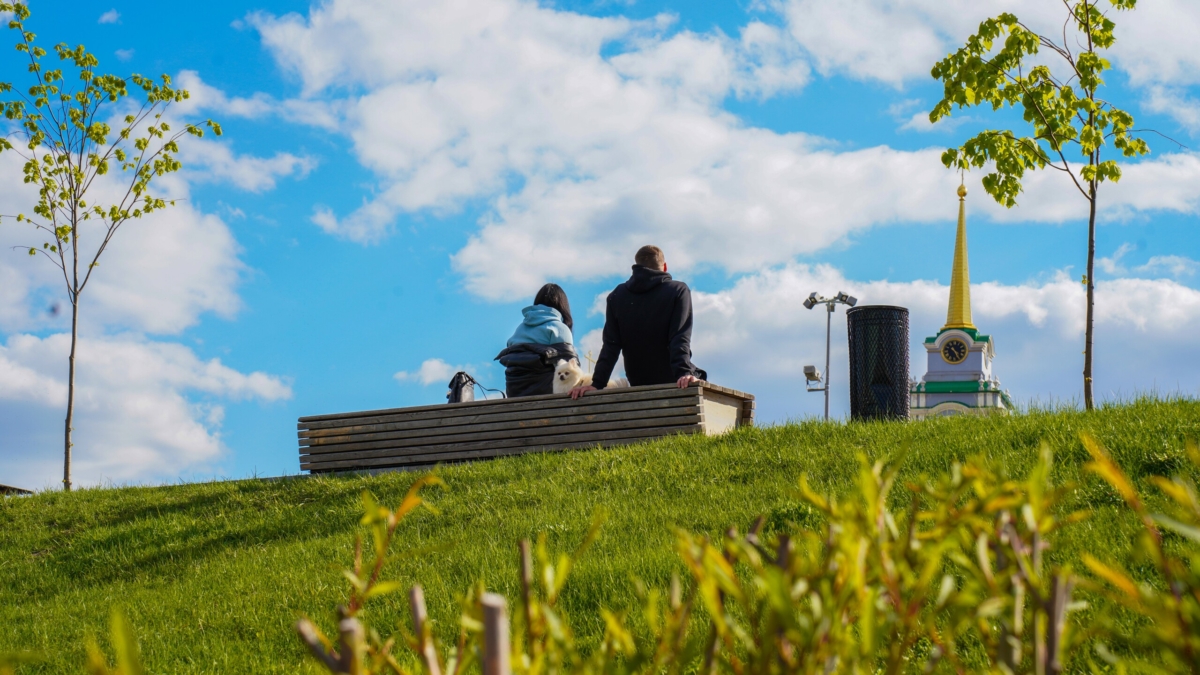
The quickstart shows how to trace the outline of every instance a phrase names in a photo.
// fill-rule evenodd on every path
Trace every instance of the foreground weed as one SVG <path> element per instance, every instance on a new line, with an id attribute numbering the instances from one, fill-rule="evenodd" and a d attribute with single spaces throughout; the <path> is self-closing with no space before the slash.
<path id="1" fill-rule="evenodd" d="M 573 565 L 596 537 L 602 519 L 597 518 L 574 554 L 551 557 L 541 536 L 532 552 L 528 540 L 519 543 L 521 595 L 511 643 L 505 600 L 476 585 L 464 598 L 458 640 L 450 649 L 436 643 L 429 630 L 420 586 L 411 589 L 414 634 L 405 638 L 412 657 L 398 660 L 391 654 L 396 639 L 382 640 L 355 616 L 356 600 L 398 589 L 360 576 L 361 562 L 356 556 L 350 604 L 341 609 L 340 642 L 336 646 L 305 620 L 297 626 L 302 639 L 330 672 L 360 675 L 377 673 L 455 675 L 477 661 L 486 675 L 638 675 L 690 673 L 744 675 L 823 673 L 981 672 L 1055 674 L 1065 670 L 1146 669 L 1152 663 L 1169 673 L 1195 670 L 1195 620 L 1200 578 L 1164 548 L 1159 526 L 1200 544 L 1200 508 L 1194 485 L 1182 479 L 1156 481 L 1182 509 L 1174 516 L 1147 514 L 1127 481 L 1095 441 L 1084 440 L 1095 459 L 1088 467 L 1108 480 L 1142 518 L 1169 592 L 1160 594 L 1138 587 L 1122 573 L 1089 557 L 1087 566 L 1116 587 L 1113 598 L 1154 621 L 1158 629 L 1136 639 L 1111 632 L 1103 622 L 1085 627 L 1069 620 L 1069 613 L 1085 605 L 1072 598 L 1081 581 L 1071 569 L 1049 566 L 1044 557 L 1057 530 L 1088 517 L 1086 512 L 1058 515 L 1066 488 L 1051 486 L 1052 455 L 1046 446 L 1025 481 L 1003 479 L 978 460 L 955 464 L 943 476 L 898 484 L 901 459 L 872 462 L 860 455 L 855 497 L 844 502 L 816 493 L 802 477 L 798 495 L 821 522 L 804 527 L 792 525 L 770 537 L 760 536 L 765 518 L 759 518 L 744 536 L 731 527 L 719 541 L 680 530 L 675 548 L 691 576 L 687 586 L 676 577 L 666 594 L 637 585 L 642 625 L 633 629 L 628 614 L 602 610 L 604 637 L 589 654 L 580 649 L 556 603 Z M 366 523 L 376 528 L 376 556 L 384 556 L 400 512 L 392 513 L 369 502 Z M 1138 658 L 1118 659 L 1103 643 L 1123 639 Z M 416 482 L 404 504 L 413 503 L 424 480 Z M 1200 452 L 1191 447 L 1189 456 L 1200 468 Z M 892 498 L 902 488 L 908 499 Z"/>
<path id="2" fill-rule="evenodd" d="M 1042 557 L 1051 533 L 1080 516 L 1056 520 L 1053 514 L 1062 490 L 1047 489 L 1051 455 L 1044 447 L 1039 462 L 1025 482 L 1002 480 L 975 461 L 953 466 L 949 474 L 928 482 L 906 484 L 909 508 L 897 511 L 888 507 L 898 477 L 899 461 L 870 463 L 860 456 L 856 498 L 841 504 L 813 492 L 802 479 L 800 496 L 825 517 L 823 527 L 780 534 L 770 547 L 759 542 L 756 528 L 743 538 L 731 531 L 719 547 L 697 537 L 681 534 L 680 552 L 692 573 L 705 610 L 712 620 L 701 672 L 762 673 L 873 672 L 895 674 L 917 665 L 923 670 L 1059 673 L 1071 648 L 1080 640 L 1065 621 L 1075 580 L 1067 570 L 1046 570 Z"/>
<path id="3" fill-rule="evenodd" d="M 116 667 L 110 667 L 108 660 L 94 638 L 89 639 L 87 647 L 88 655 L 87 671 L 89 675 L 143 675 L 144 671 L 141 660 L 137 639 L 133 629 L 124 613 L 117 609 L 113 609 L 110 621 L 111 642 L 116 656 Z"/>
<path id="4" fill-rule="evenodd" d="M 1171 479 L 1157 476 L 1150 479 L 1170 501 L 1171 513 L 1151 513 L 1131 482 L 1095 439 L 1084 437 L 1085 446 L 1094 460 L 1085 467 L 1100 476 L 1114 489 L 1137 516 L 1143 527 L 1135 561 L 1154 573 L 1149 582 L 1138 583 L 1116 563 L 1105 563 L 1090 555 L 1085 555 L 1083 564 L 1104 583 L 1102 592 L 1112 601 L 1149 620 L 1137 631 L 1112 630 L 1112 639 L 1126 648 L 1159 655 L 1165 671 L 1200 673 L 1200 548 L 1200 504 L 1195 483 L 1182 475 Z M 1200 447 L 1192 441 L 1187 446 L 1187 455 L 1193 466 L 1200 468 Z M 1099 653 L 1115 665 L 1122 662 L 1102 646 Z M 1167 534 L 1180 538 L 1179 547 L 1167 547 Z"/>
<path id="5" fill-rule="evenodd" d="M 431 475 L 415 481 L 392 510 L 364 493 L 361 526 L 333 631 L 326 635 L 306 618 L 295 626 L 318 668 L 332 673 L 438 675 L 766 675 L 854 673 L 1200 673 L 1200 499 L 1193 479 L 1200 474 L 1200 449 L 1178 443 L 1195 429 L 1184 425 L 1152 448 L 1164 457 L 1149 463 L 1133 437 L 1109 439 L 1132 480 L 1099 443 L 1086 436 L 1076 455 L 1091 458 L 1054 469 L 1048 449 L 1035 453 L 1022 479 L 1009 479 L 998 461 L 929 462 L 928 450 L 878 462 L 864 453 L 838 481 L 809 470 L 791 504 L 770 503 L 745 532 L 693 524 L 675 531 L 674 541 L 637 551 L 652 556 L 665 544 L 680 562 L 653 584 L 597 584 L 593 561 L 578 565 L 599 535 L 604 513 L 594 516 L 573 553 L 552 553 L 553 533 L 519 541 L 512 567 L 494 559 L 494 540 L 488 540 L 486 563 L 517 573 L 509 600 L 460 575 L 456 587 L 466 589 L 455 610 L 435 631 L 422 588 L 387 579 L 414 564 L 442 567 L 444 541 L 398 525 L 425 504 L 425 490 L 442 482 Z M 0 673 L 67 672 L 72 664 L 86 664 L 89 673 L 141 673 L 136 640 L 127 621 L 113 617 L 107 657 L 94 645 L 84 654 L 45 647 L 44 659 L 0 657 Z M 295 672 L 301 652 L 254 642 L 263 651 L 252 671 Z M 399 592 L 407 587 L 412 620 L 385 637 L 378 627 L 395 622 L 396 610 L 379 599 Z M 528 498 L 511 490 L 486 495 L 487 509 L 512 509 L 506 498 Z M 612 540 L 630 542 L 628 515 L 600 544 L 601 556 Z M 603 503 L 618 511 L 639 492 L 625 489 Z M 522 537 L 528 531 L 488 517 L 487 526 Z M 390 552 L 411 535 L 430 543 Z M 573 585 L 589 586 L 589 600 L 579 605 Z M 751 519 L 756 510 L 726 511 L 728 519 Z M 202 653 L 202 644 L 186 640 L 182 654 Z M 336 517 L 321 527 L 339 528 Z"/>
<path id="6" fill-rule="evenodd" d="M 361 523 L 371 533 L 373 561 L 364 566 L 362 536 L 357 537 L 353 569 L 342 572 L 351 585 L 347 604 L 337 607 L 339 638 L 337 646 L 311 621 L 304 617 L 297 624 L 297 630 L 312 654 L 329 670 L 336 673 L 362 673 L 405 672 L 391 653 L 396 643 L 395 636 L 384 640 L 375 629 L 365 631 L 359 615 L 369 600 L 402 590 L 401 584 L 379 578 L 389 558 L 389 552 L 397 527 L 406 516 L 419 507 L 435 511 L 420 495 L 421 490 L 430 485 L 444 485 L 438 477 L 430 475 L 414 481 L 397 510 L 393 511 L 381 505 L 367 492 L 363 493 L 364 513 Z"/>
<path id="7" fill-rule="evenodd" d="M 94 637 L 89 637 L 86 645 L 88 657 L 86 667 L 87 675 L 144 675 L 145 671 L 142 665 L 139 647 L 136 636 L 126 616 L 120 609 L 114 608 L 110 616 L 110 635 L 111 643 L 116 654 L 116 663 L 115 667 L 109 665 L 108 659 Z M 37 664 L 43 662 L 44 658 L 37 654 L 26 653 L 14 655 L 0 655 L 0 675 L 14 675 L 18 666 L 25 664 Z"/>

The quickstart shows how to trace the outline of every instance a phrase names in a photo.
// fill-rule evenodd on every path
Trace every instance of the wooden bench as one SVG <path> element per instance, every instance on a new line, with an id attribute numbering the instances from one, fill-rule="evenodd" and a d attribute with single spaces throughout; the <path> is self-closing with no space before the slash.
<path id="1" fill-rule="evenodd" d="M 577 400 L 561 394 L 303 417 L 299 418 L 300 468 L 311 473 L 424 467 L 440 463 L 477 460 L 538 451 L 618 446 L 674 434 L 718 434 L 753 423 L 754 396 L 701 381 L 683 390 L 672 384 L 613 389 L 593 392 Z"/>

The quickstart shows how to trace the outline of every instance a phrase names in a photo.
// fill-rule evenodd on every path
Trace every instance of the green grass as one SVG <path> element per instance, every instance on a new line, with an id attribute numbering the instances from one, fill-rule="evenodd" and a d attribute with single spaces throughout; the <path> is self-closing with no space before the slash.
<path id="1" fill-rule="evenodd" d="M 516 588 L 516 540 L 544 531 L 559 550 L 570 550 L 583 535 L 594 509 L 603 506 L 611 513 L 600 540 L 574 572 L 563 602 L 577 632 L 587 640 L 599 635 L 598 607 L 620 608 L 633 603 L 632 577 L 662 586 L 680 567 L 672 550 L 672 527 L 717 534 L 732 524 L 743 528 L 759 513 L 784 522 L 794 511 L 793 489 L 803 472 L 818 491 L 845 495 L 852 487 L 856 452 L 877 458 L 911 444 L 904 471 L 909 478 L 944 471 L 955 460 L 982 455 L 1011 477 L 1025 476 L 1043 440 L 1056 450 L 1055 483 L 1076 483 L 1066 507 L 1094 506 L 1097 516 L 1057 537 L 1051 556 L 1057 562 L 1073 562 L 1085 551 L 1105 557 L 1126 558 L 1136 526 L 1108 486 L 1080 471 L 1087 457 L 1077 438 L 1085 430 L 1097 437 L 1148 493 L 1147 476 L 1185 470 L 1184 441 L 1200 436 L 1200 402 L 1144 400 L 1091 413 L 1037 411 L 1008 418 L 955 418 L 916 423 L 828 424 L 815 422 L 740 431 L 719 439 L 681 438 L 615 450 L 532 455 L 442 469 L 447 489 L 429 493 L 442 514 L 418 513 L 400 527 L 400 550 L 438 547 L 438 551 L 398 561 L 387 572 L 388 578 L 424 584 L 431 612 L 444 636 L 455 630 L 458 596 L 477 578 L 512 597 Z M 345 583 L 339 571 L 350 563 L 363 489 L 394 506 L 415 476 L 397 474 L 240 481 L 147 488 L 93 489 L 0 500 L 0 652 L 40 651 L 48 660 L 20 672 L 80 672 L 87 634 L 105 635 L 110 607 L 124 607 L 136 629 L 151 673 L 292 673 L 309 669 L 291 626 L 299 614 L 310 615 L 328 630 L 334 608 L 344 597 Z M 385 631 L 408 619 L 403 596 L 393 596 L 369 607 L 368 620 Z"/>

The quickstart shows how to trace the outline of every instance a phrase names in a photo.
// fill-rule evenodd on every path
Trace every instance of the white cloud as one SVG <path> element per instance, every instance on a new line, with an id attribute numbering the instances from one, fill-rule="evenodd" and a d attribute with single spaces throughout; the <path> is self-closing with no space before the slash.
<path id="1" fill-rule="evenodd" d="M 261 192 L 275 188 L 277 179 L 287 177 L 303 178 L 317 166 L 317 160 L 307 156 L 297 156 L 287 152 L 279 152 L 268 158 L 234 154 L 229 143 L 204 140 L 188 139 L 192 141 L 181 148 L 187 178 L 194 182 L 222 181 L 251 192 Z"/>
<path id="2" fill-rule="evenodd" d="M 888 114 L 898 119 L 908 117 L 913 111 L 928 108 L 921 99 L 913 98 L 911 99 L 906 99 L 894 102 L 887 109 Z"/>
<path id="3" fill-rule="evenodd" d="M 1181 277 L 1194 275 L 1200 267 L 1200 263 L 1185 256 L 1173 255 L 1160 255 L 1150 257 L 1146 263 L 1129 268 L 1122 261 L 1128 254 L 1137 250 L 1135 246 L 1127 242 L 1119 246 L 1110 257 L 1096 258 L 1096 265 L 1107 274 L 1122 276 L 1133 274 L 1148 276 L 1159 275 L 1166 273 L 1177 279 Z"/>
<path id="4" fill-rule="evenodd" d="M 712 265 L 733 272 L 750 272 L 825 248 L 855 232 L 888 222 L 941 220 L 951 215 L 955 177 L 941 167 L 937 150 L 905 152 L 882 148 L 840 153 L 819 149 L 809 137 L 745 130 L 727 145 L 717 142 L 707 149 L 696 136 L 671 138 L 671 129 L 664 129 L 657 142 L 671 147 L 663 156 L 643 157 L 645 170 L 614 171 L 591 180 L 549 182 L 531 179 L 520 193 L 500 199 L 495 214 L 455 257 L 456 267 L 466 275 L 467 288 L 484 297 L 505 298 L 518 295 L 550 278 L 600 278 L 626 268 L 630 252 L 651 239 L 664 247 L 677 271 Z M 1200 201 L 1200 155 L 1170 155 L 1126 167 L 1122 182 L 1102 188 L 1100 213 L 1111 220 L 1133 211 L 1161 209 L 1194 214 Z M 972 194 L 967 207 L 998 221 L 1062 222 L 1086 217 L 1086 201 L 1070 190 L 1065 177 L 1046 171 L 1028 176 L 1019 209 L 1003 209 L 984 194 L 978 173 L 967 178 Z"/>
<path id="5" fill-rule="evenodd" d="M 148 341 L 133 335 L 84 339 L 79 345 L 73 471 L 78 484 L 172 479 L 187 471 L 211 471 L 227 452 L 219 437 L 224 401 L 254 400 L 268 402 L 291 398 L 290 385 L 262 372 L 245 374 L 229 368 L 216 359 L 204 361 L 183 345 Z M 69 334 L 57 334 L 41 337 L 17 333 L 0 346 L 0 421 L 5 431 L 5 442 L 0 451 L 0 464 L 5 467 L 6 481 L 37 488 L 55 486 L 61 473 L 61 431 L 67 391 L 64 366 L 69 345 Z"/>
<path id="6" fill-rule="evenodd" d="M 98 19 L 98 23 L 103 24 L 114 24 L 120 22 L 120 15 L 116 9 L 110 9 L 102 14 Z"/>
<path id="7" fill-rule="evenodd" d="M 81 298 L 81 322 L 89 333 L 107 328 L 162 334 L 175 334 L 195 324 L 206 311 L 231 318 L 241 306 L 236 289 L 244 265 L 238 260 L 239 248 L 227 225 L 219 217 L 199 211 L 187 200 L 188 188 L 176 175 L 158 179 L 159 195 L 179 200 L 176 205 L 123 225 L 105 252 Z M 51 315 L 44 310 L 65 297 L 62 273 L 47 260 L 12 251 L 13 246 L 30 245 L 40 248 L 45 239 L 28 224 L 6 219 L 0 226 L 0 280 L 7 280 L 0 288 L 0 332 L 66 328 L 67 312 Z M 12 180 L 0 181 L 0 213 L 29 212 L 33 202 L 28 186 Z M 81 226 L 81 251 L 94 251 L 102 236 L 98 225 Z M 19 158 L 10 152 L 0 156 L 0 176 L 19 175 Z M 112 181 L 97 181 L 90 200 L 98 204 L 116 188 Z"/>
<path id="8" fill-rule="evenodd" d="M 899 123 L 898 131 L 914 131 L 922 133 L 935 132 L 949 132 L 972 119 L 968 116 L 957 116 L 950 118 L 944 118 L 935 125 L 929 121 L 929 106 L 920 99 L 907 99 L 891 104 L 886 111 Z"/>
<path id="9" fill-rule="evenodd" d="M 245 212 L 240 208 L 231 206 L 227 204 L 221 203 L 219 210 L 231 219 L 242 220 L 246 218 Z"/>
<path id="10" fill-rule="evenodd" d="M 123 238 L 106 251 L 83 298 L 84 303 L 90 302 L 88 324 L 123 326 L 152 333 L 174 334 L 194 325 L 202 314 L 209 312 L 231 319 L 242 304 L 235 290 L 245 266 L 238 260 L 240 248 L 226 224 L 217 216 L 200 212 L 184 201 L 171 209 L 129 224 L 117 236 Z"/>
<path id="11" fill-rule="evenodd" d="M 849 280 L 832 267 L 789 264 L 742 278 L 733 287 L 718 293 L 694 293 L 695 321 L 693 347 L 696 365 L 708 370 L 712 381 L 758 394 L 761 413 L 768 418 L 820 413 L 820 397 L 804 394 L 802 369 L 805 364 L 824 364 L 825 312 L 804 310 L 801 303 L 809 293 L 845 291 L 859 298 L 859 306 L 877 304 L 906 306 L 910 311 L 911 376 L 919 379 L 926 370 L 922 338 L 935 334 L 944 322 L 949 288 L 932 281 L 898 282 Z M 1110 398 L 1157 388 L 1161 392 L 1200 393 L 1200 361 L 1175 358 L 1200 328 L 1200 292 L 1170 280 L 1123 278 L 1098 282 L 1096 296 L 1096 387 L 1099 396 Z M 1026 402 L 1050 392 L 1080 392 L 1084 318 L 1084 289 L 1072 276 L 1062 271 L 1047 279 L 1018 285 L 979 282 L 972 287 L 973 320 L 980 330 L 993 335 L 997 346 L 996 374 L 1017 399 Z M 847 410 L 846 333 L 844 311 L 833 316 L 833 399 L 836 412 Z"/>
<path id="12" fill-rule="evenodd" d="M 25 305 L 30 292 L 30 283 L 20 267 L 29 268 L 29 263 L 42 264 L 42 261 L 30 261 L 27 257 L 20 259 L 21 266 L 11 264 L 18 261 L 13 260 L 12 251 L 0 249 L 0 309 L 0 326 L 12 326 L 19 325 L 28 320 L 29 308 Z M 0 223 L 0 228 L 7 227 L 4 223 Z M 9 264 L 4 264 L 7 257 Z"/>
<path id="13" fill-rule="evenodd" d="M 806 61 L 800 57 L 798 46 L 779 28 L 754 20 L 742 29 L 740 50 L 738 55 L 747 76 L 735 84 L 739 94 L 752 95 L 767 98 L 779 92 L 797 90 L 806 85 L 811 78 L 811 71 Z"/>
<path id="14" fill-rule="evenodd" d="M 300 124 L 317 127 L 330 131 L 338 131 L 345 115 L 342 104 L 336 101 L 330 102 L 307 99 L 290 99 L 279 102 L 277 112 L 283 119 Z"/>
<path id="15" fill-rule="evenodd" d="M 948 124 L 943 124 L 935 125 L 929 122 L 928 113 L 924 112 L 913 113 L 898 129 L 902 130 L 915 131 L 925 133 L 935 131 L 948 131 L 952 125 Z M 966 118 L 955 118 L 947 121 L 961 124 Z"/>
<path id="16" fill-rule="evenodd" d="M 977 29 L 981 21 L 1006 11 L 1014 14 L 1028 26 L 1052 38 L 1060 37 L 1066 10 L 1062 4 L 1037 0 L 842 0 L 836 3 L 820 0 L 781 0 L 773 5 L 785 18 L 789 31 L 822 75 L 843 74 L 860 79 L 880 81 L 898 87 L 913 80 L 928 78 L 933 64 L 958 47 Z M 1186 84 L 1200 82 L 1200 51 L 1194 48 L 1194 37 L 1200 30 L 1200 5 L 1191 0 L 1162 0 L 1140 3 L 1134 12 L 1110 12 L 1117 24 L 1116 65 L 1127 72 L 1136 84 L 1167 82 Z"/>
<path id="17" fill-rule="evenodd" d="M 248 97 L 229 96 L 224 91 L 204 82 L 197 71 L 183 69 L 175 79 L 179 87 L 188 91 L 190 98 L 175 105 L 174 113 L 184 115 L 197 115 L 211 112 L 220 117 L 237 117 L 251 119 L 259 119 L 269 116 L 277 116 L 287 121 L 335 131 L 342 122 L 342 106 L 337 103 L 303 98 L 279 100 L 262 92 L 256 92 Z"/>
<path id="18" fill-rule="evenodd" d="M 7 348 L 0 347 L 5 356 L 0 358 L 0 399 L 12 401 L 22 401 L 34 403 L 44 406 L 64 406 L 68 395 L 66 383 L 43 377 L 39 372 L 7 358 Z"/>
<path id="19" fill-rule="evenodd" d="M 1181 89 L 1157 85 L 1148 88 L 1146 98 L 1143 103 L 1144 107 L 1149 111 L 1165 114 L 1174 119 L 1182 127 L 1192 134 L 1200 133 L 1200 100 L 1190 97 Z"/>
<path id="20" fill-rule="evenodd" d="M 986 10 L 978 7 L 979 3 L 939 2 L 916 0 L 846 0 L 839 2 L 823 2 L 819 0 L 793 0 L 779 4 L 791 34 L 804 49 L 822 75 L 844 73 L 857 78 L 878 80 L 895 86 L 920 75 L 928 76 L 929 68 L 946 53 L 947 32 L 959 33 L 970 20 L 962 21 L 964 17 L 984 16 Z M 964 4 L 975 8 L 968 11 Z"/>
<path id="21" fill-rule="evenodd" d="M 927 133 L 934 132 L 947 133 L 972 120 L 971 116 L 957 116 L 949 118 L 944 118 L 936 124 L 930 123 L 928 111 L 921 111 L 912 114 L 897 128 L 902 131 L 913 131 L 921 133 Z"/>
<path id="22" fill-rule="evenodd" d="M 599 316 L 603 317 L 605 315 L 607 306 L 607 298 L 610 292 L 609 290 L 596 295 L 588 312 L 589 316 Z"/>
<path id="23" fill-rule="evenodd" d="M 383 235 L 398 212 L 423 208 L 457 208 L 461 200 L 502 190 L 509 173 L 586 176 L 596 170 L 593 159 L 610 162 L 624 154 L 653 131 L 646 124 L 665 107 L 688 112 L 661 124 L 702 125 L 727 94 L 764 95 L 804 83 L 807 68 L 787 56 L 787 42 L 777 30 L 764 24 L 750 24 L 737 42 L 719 34 L 662 33 L 669 19 L 644 22 L 590 17 L 544 8 L 525 2 L 491 2 L 483 12 L 476 3 L 390 3 L 349 0 L 315 8 L 309 17 L 256 15 L 250 18 L 282 66 L 301 75 L 306 97 L 326 93 L 338 98 L 344 87 L 364 87 L 365 95 L 345 99 L 347 125 L 360 161 L 386 178 L 378 197 L 365 208 L 340 220 L 325 212 L 317 217 L 321 225 L 355 239 L 370 240 Z M 625 48 L 606 60 L 600 50 L 616 43 Z M 726 116 L 721 127 L 736 123 Z"/>
<path id="24" fill-rule="evenodd" d="M 448 383 L 455 373 L 469 370 L 468 366 L 458 366 L 452 365 L 439 358 L 431 358 L 424 361 L 416 371 L 410 372 L 402 371 L 395 373 L 393 377 L 399 382 L 418 382 L 425 386 L 440 383 Z"/>
<path id="25" fill-rule="evenodd" d="M 1139 272 L 1150 274 L 1167 273 L 1176 278 L 1195 275 L 1200 266 L 1200 262 L 1183 256 L 1174 255 L 1152 256 L 1145 264 L 1134 269 Z"/>
<path id="26" fill-rule="evenodd" d="M 190 114 L 205 110 L 217 111 L 224 116 L 249 118 L 253 119 L 262 117 L 272 113 L 277 104 L 272 98 L 263 93 L 259 92 L 248 98 L 230 97 L 223 91 L 204 82 L 197 71 L 191 70 L 183 70 L 175 77 L 175 82 L 178 87 L 188 91 L 189 97 L 186 101 L 180 102 L 175 109 L 181 114 Z"/>
<path id="27" fill-rule="evenodd" d="M 434 2 L 430 0 L 333 0 L 301 15 L 249 17 L 280 66 L 300 76 L 305 97 L 326 99 L 342 113 L 359 162 L 378 176 L 379 186 L 361 208 L 343 216 L 324 206 L 315 209 L 311 220 L 328 233 L 367 243 L 387 236 L 399 214 L 423 210 L 445 215 L 473 200 L 486 200 L 491 207 L 453 263 L 472 293 L 497 300 L 521 296 L 547 279 L 595 279 L 625 268 L 629 252 L 652 239 L 668 249 L 674 269 L 716 268 L 744 274 L 828 247 L 865 228 L 898 221 L 946 219 L 957 178 L 940 165 L 941 148 L 907 152 L 881 147 L 841 152 L 823 138 L 749 127 L 721 107 L 728 95 L 760 95 L 804 84 L 808 71 L 779 30 L 755 21 L 735 41 L 719 33 L 671 32 L 671 17 L 644 22 L 585 16 L 517 0 Z M 1123 217 L 1141 208 L 1194 212 L 1200 199 L 1200 157 L 1184 153 L 1129 166 L 1121 185 L 1103 188 L 1105 218 Z M 971 208 L 1000 220 L 1061 222 L 1082 217 L 1086 210 L 1058 176 L 1030 176 L 1020 210 L 1007 211 L 987 202 L 979 188 Z M 915 21 L 899 3 L 882 17 L 900 29 Z"/>
<path id="28" fill-rule="evenodd" d="M 1118 275 L 1127 273 L 1127 270 L 1121 262 L 1123 258 L 1131 252 L 1135 251 L 1137 247 L 1127 242 L 1119 246 L 1110 257 L 1100 257 L 1095 260 L 1095 264 L 1103 271 L 1111 275 Z"/>
<path id="29" fill-rule="evenodd" d="M 278 178 L 291 177 L 303 178 L 317 166 L 316 158 L 279 151 L 269 158 L 235 154 L 228 139 L 218 141 L 207 136 L 203 139 L 188 138 L 181 146 L 187 179 L 194 182 L 224 181 L 244 190 L 256 192 L 273 189 Z M 189 98 L 171 107 L 171 117 L 193 118 L 215 112 L 219 118 L 234 117 L 257 119 L 272 115 L 281 115 L 287 119 L 299 118 L 304 122 L 319 126 L 330 124 L 327 113 L 323 118 L 314 108 L 326 107 L 297 101 L 285 106 L 266 94 L 258 92 L 249 97 L 230 97 L 223 91 L 204 82 L 196 71 L 183 70 L 175 78 L 176 86 L 188 91 Z"/>
<path id="30" fill-rule="evenodd" d="M 132 59 L 135 54 L 135 49 L 119 49 L 114 52 L 117 58 L 122 62 L 126 62 Z"/>
<path id="31" fill-rule="evenodd" d="M 301 76 L 306 94 L 344 86 L 365 86 L 373 88 L 396 81 L 428 79 L 429 74 L 466 54 L 475 54 L 463 68 L 503 74 L 515 55 L 535 71 L 558 68 L 567 73 L 570 64 L 556 62 L 565 57 L 570 61 L 593 54 L 603 45 L 637 30 L 654 30 L 654 21 L 640 25 L 623 18 L 598 18 L 543 9 L 531 2 L 498 2 L 481 4 L 467 0 L 394 3 L 368 0 L 331 2 L 313 8 L 307 18 L 294 13 L 279 17 L 264 13 L 250 14 L 247 22 L 259 31 L 266 46 L 274 52 L 281 66 Z M 671 21 L 663 16 L 658 23 Z"/>
<path id="32" fill-rule="evenodd" d="M 1195 48 L 1195 37 L 1200 31 L 1200 4 L 1190 0 L 1156 0 L 1152 2 L 1141 2 L 1133 12 L 1116 14 L 1118 44 L 1115 48 L 1118 66 L 1128 71 L 1135 84 L 1162 83 L 1181 85 L 1200 83 L 1200 51 Z"/>

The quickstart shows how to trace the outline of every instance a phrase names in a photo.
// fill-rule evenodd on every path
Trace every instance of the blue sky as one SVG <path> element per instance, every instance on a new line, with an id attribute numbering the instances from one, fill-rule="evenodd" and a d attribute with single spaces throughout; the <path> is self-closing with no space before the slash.
<path id="1" fill-rule="evenodd" d="M 465 366 L 492 387 L 504 379 L 492 361 L 541 281 L 554 280 L 568 289 L 584 348 L 595 346 L 602 317 L 590 311 L 600 295 L 625 278 L 636 245 L 658 242 L 677 276 L 697 291 L 696 360 L 717 382 L 756 393 L 764 422 L 818 414 L 821 402 L 797 381 L 802 365 L 823 359 L 823 319 L 798 304 L 810 292 L 851 291 L 865 302 L 910 306 L 914 346 L 942 325 L 950 263 L 958 179 L 936 161 L 940 151 L 986 126 L 1018 123 L 1012 114 L 971 113 L 932 129 L 920 120 L 941 93 L 928 68 L 1001 3 L 900 0 L 737 2 L 518 2 L 514 0 L 265 2 L 213 2 L 203 7 L 139 2 L 93 3 L 33 0 L 30 26 L 44 43 L 85 43 L 113 73 L 172 74 L 194 93 L 180 118 L 220 120 L 226 135 L 183 150 L 189 170 L 166 186 L 185 206 L 121 234 L 95 298 L 85 297 L 77 471 L 82 483 L 151 482 L 296 473 L 295 418 L 301 415 L 440 402 L 451 367 Z M 1196 395 L 1200 379 L 1189 338 L 1200 326 L 1199 154 L 1152 136 L 1153 154 L 1102 195 L 1097 390 L 1110 400 L 1149 390 Z M 1058 175 L 1033 178 L 1019 208 L 1006 212 L 990 202 L 969 175 L 970 250 L 977 325 L 997 339 L 996 374 L 1019 402 L 1078 399 L 1086 204 Z M 48 311 L 63 296 L 50 275 L 14 252 L 0 256 L 0 483 L 50 487 L 60 476 L 64 322 Z M 1200 139 L 1200 59 L 1184 38 L 1200 24 L 1200 9 L 1185 0 L 1159 0 L 1121 17 L 1109 97 L 1149 126 L 1193 148 Z M 1058 25 L 1057 2 L 1003 2 L 1032 24 Z M 847 410 L 843 323 L 835 333 L 834 413 Z M 20 210 L 24 192 L 0 188 L 0 214 Z M 26 235 L 7 219 L 0 227 L 4 252 Z M 924 373 L 923 355 L 913 351 L 913 377 Z M 12 54 L 5 75 L 20 75 Z"/>

